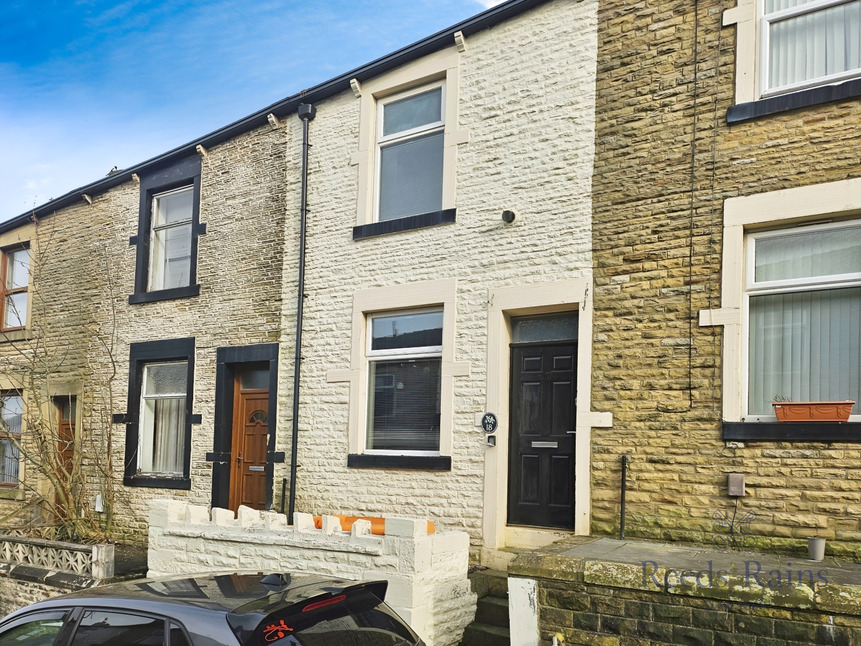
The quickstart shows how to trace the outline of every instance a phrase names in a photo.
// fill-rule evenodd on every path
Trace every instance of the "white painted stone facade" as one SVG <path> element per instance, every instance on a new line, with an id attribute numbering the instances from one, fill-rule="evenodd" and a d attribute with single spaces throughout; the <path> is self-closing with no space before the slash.
<path id="1" fill-rule="evenodd" d="M 334 517 L 323 516 L 322 529 L 316 529 L 312 515 L 297 513 L 293 527 L 288 525 L 285 515 L 240 507 L 237 516 L 228 510 L 198 506 L 166 499 L 154 501 L 150 510 L 148 563 L 150 576 L 233 570 L 312 573 L 360 581 L 385 580 L 389 582 L 386 602 L 431 646 L 456 644 L 475 614 L 476 598 L 467 579 L 469 537 L 462 532 L 427 533 L 427 520 L 387 517 L 384 536 L 371 535 L 369 521 L 357 521 L 350 532 L 341 531 L 340 521 Z"/>
<path id="2" fill-rule="evenodd" d="M 566 309 L 579 311 L 581 319 L 578 418 L 588 425 L 590 348 L 591 212 L 597 2 L 550 2 L 467 38 L 464 52 L 452 47 L 415 64 L 417 75 L 443 68 L 448 78 L 455 72 L 456 115 L 445 115 L 456 148 L 455 223 L 353 241 L 351 228 L 362 223 L 360 205 L 364 169 L 359 127 L 367 117 L 362 106 L 372 88 L 386 88 L 386 76 L 362 83 L 360 98 L 348 91 L 316 105 L 317 117 L 310 123 L 309 238 L 304 309 L 302 383 L 299 414 L 298 507 L 320 513 L 424 515 L 445 529 L 463 529 L 470 534 L 475 558 L 481 546 L 504 546 L 505 489 L 507 485 L 507 357 L 498 358 L 498 345 L 488 345 L 491 326 L 502 330 L 498 340 L 507 354 L 507 321 L 512 312 L 527 314 Z M 348 468 L 347 457 L 364 431 L 361 410 L 366 378 L 360 360 L 357 366 L 354 307 L 364 290 L 420 292 L 436 281 L 449 281 L 453 286 L 452 379 L 449 421 L 451 471 Z M 584 488 L 579 498 L 579 531 L 588 532 L 589 427 L 581 432 L 582 463 L 576 477 Z M 500 417 L 497 448 L 488 448 L 474 418 L 490 409 Z M 494 310 L 494 294 L 506 289 L 507 309 Z M 500 213 L 508 208 L 517 214 L 514 223 L 504 224 Z M 408 74 L 395 69 L 390 83 L 402 83 Z M 289 466 L 276 465 L 276 483 Z M 300 123 L 291 124 L 297 140 Z M 543 289 L 540 300 L 530 295 Z"/>

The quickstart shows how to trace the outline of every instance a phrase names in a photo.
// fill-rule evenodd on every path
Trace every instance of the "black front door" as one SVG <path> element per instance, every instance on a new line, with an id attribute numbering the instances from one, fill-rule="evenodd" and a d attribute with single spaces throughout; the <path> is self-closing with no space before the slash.
<path id="1" fill-rule="evenodd" d="M 511 346 L 510 426 L 508 506 L 508 524 L 574 529 L 575 398 L 576 394 L 576 343 L 566 343 Z"/>

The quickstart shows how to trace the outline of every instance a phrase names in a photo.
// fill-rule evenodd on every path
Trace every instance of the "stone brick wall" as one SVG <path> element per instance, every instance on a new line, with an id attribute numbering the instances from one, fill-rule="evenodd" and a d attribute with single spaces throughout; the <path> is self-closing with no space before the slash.
<path id="1" fill-rule="evenodd" d="M 555 635 L 562 635 L 565 644 L 591 644 L 605 646 L 671 645 L 710 646 L 758 646 L 768 644 L 787 646 L 807 646 L 811 644 L 857 644 L 861 629 L 861 619 L 857 616 L 833 615 L 815 611 L 761 606 L 757 604 L 735 603 L 587 584 L 574 584 L 548 580 L 538 580 L 541 643 L 550 643 Z"/>
<path id="2" fill-rule="evenodd" d="M 11 577 L 4 573 L 0 573 L 0 618 L 14 611 L 34 603 L 58 596 L 73 590 L 37 581 L 27 581 Z"/>
<path id="3" fill-rule="evenodd" d="M 734 502 L 726 496 L 726 473 L 744 472 L 749 493 L 741 502 L 742 511 L 753 511 L 758 519 L 752 528 L 762 547 L 800 548 L 804 537 L 816 532 L 829 538 L 829 551 L 858 556 L 861 543 L 858 520 L 861 491 L 861 453 L 855 444 L 728 444 L 721 441 L 722 328 L 698 326 L 698 311 L 720 306 L 723 200 L 731 197 L 861 176 L 856 153 L 861 136 L 857 100 L 825 104 L 728 126 L 725 119 L 734 90 L 735 28 L 721 28 L 722 11 L 735 5 L 730 1 L 635 3 L 605 0 L 600 4 L 593 232 L 595 288 L 593 407 L 613 412 L 614 427 L 593 432 L 593 531 L 614 534 L 619 528 L 620 457 L 630 455 L 626 527 L 628 536 L 710 542 L 715 513 L 731 514 Z"/>
<path id="4" fill-rule="evenodd" d="M 510 580 L 537 587 L 538 636 L 531 643 L 551 644 L 555 636 L 558 643 L 600 646 L 680 645 L 701 646 L 798 646 L 813 644 L 851 646 L 861 643 L 861 601 L 857 569 L 842 568 L 839 564 L 780 558 L 754 553 L 708 551 L 650 544 L 631 548 L 642 560 L 619 561 L 618 554 L 605 553 L 603 557 L 584 556 L 557 544 L 552 550 L 518 555 L 509 572 Z M 695 556 L 687 559 L 683 551 Z"/>
<path id="5" fill-rule="evenodd" d="M 370 521 L 357 521 L 350 532 L 343 532 L 338 518 L 323 516 L 321 529 L 316 529 L 312 515 L 297 513 L 292 526 L 288 526 L 286 516 L 272 512 L 260 512 L 241 506 L 236 516 L 230 510 L 208 508 L 170 500 L 153 502 L 150 514 L 149 559 L 150 576 L 236 569 L 311 573 L 361 581 L 384 579 L 390 583 L 385 601 L 431 646 L 457 644 L 465 627 L 475 616 L 476 595 L 471 592 L 467 577 L 469 537 L 461 531 L 427 535 L 427 520 L 386 517 L 384 536 L 370 535 Z"/>

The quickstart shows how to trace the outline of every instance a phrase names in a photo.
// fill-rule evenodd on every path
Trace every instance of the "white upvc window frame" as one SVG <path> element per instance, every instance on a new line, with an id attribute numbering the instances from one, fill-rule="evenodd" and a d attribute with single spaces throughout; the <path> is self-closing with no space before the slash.
<path id="1" fill-rule="evenodd" d="M 443 87 L 443 129 L 444 133 L 442 211 L 454 209 L 456 205 L 456 174 L 458 145 L 469 142 L 469 130 L 458 128 L 458 94 L 460 53 L 455 45 L 406 64 L 382 75 L 356 84 L 353 90 L 359 105 L 358 147 L 350 156 L 350 164 L 356 167 L 358 178 L 358 197 L 356 215 L 356 226 L 378 223 L 379 193 L 379 175 L 378 132 L 382 132 L 380 122 L 380 104 L 391 99 L 403 98 L 410 93 L 418 93 L 437 84 Z"/>
<path id="2" fill-rule="evenodd" d="M 724 422 L 771 421 L 776 418 L 746 417 L 748 389 L 747 374 L 749 327 L 747 302 L 746 247 L 748 236 L 759 231 L 780 229 L 784 232 L 796 225 L 833 222 L 845 223 L 861 217 L 861 178 L 779 190 L 727 199 L 724 203 L 721 290 L 721 307 L 699 311 L 699 325 L 704 326 L 723 326 L 722 371 L 722 418 Z M 861 421 L 861 415 L 852 415 L 851 421 Z"/>
<path id="3" fill-rule="evenodd" d="M 351 331 L 350 368 L 328 370 L 326 379 L 328 383 L 348 383 L 350 392 L 347 416 L 348 429 L 348 449 L 350 454 L 366 454 L 369 375 L 366 353 L 369 332 L 368 317 L 376 313 L 386 313 L 410 310 L 416 311 L 421 308 L 442 309 L 443 315 L 440 390 L 440 440 L 438 456 L 445 457 L 452 456 L 454 404 L 454 382 L 456 378 L 470 375 L 470 363 L 455 361 L 457 280 L 453 279 L 435 280 L 391 285 L 360 290 L 354 293 Z"/>
<path id="4" fill-rule="evenodd" d="M 843 228 L 854 223 L 861 223 L 852 219 L 842 221 L 801 226 L 795 226 L 751 232 L 746 235 L 745 246 L 745 271 L 743 357 L 742 393 L 743 417 L 744 421 L 761 422 L 772 422 L 777 420 L 776 415 L 757 415 L 748 413 L 750 386 L 750 341 L 752 329 L 750 321 L 750 297 L 788 293 L 806 293 L 814 291 L 861 286 L 861 272 L 812 277 L 757 282 L 755 278 L 756 263 L 755 258 L 757 242 L 764 239 L 795 234 L 800 235 L 811 232 Z M 852 421 L 861 420 L 861 415 L 852 415 Z"/>
<path id="5" fill-rule="evenodd" d="M 444 311 L 442 307 L 427 307 L 423 308 L 373 312 L 366 315 L 366 346 L 365 351 L 367 383 L 366 413 L 364 431 L 364 439 L 365 447 L 363 452 L 367 454 L 382 455 L 441 456 L 440 451 L 397 449 L 375 449 L 367 448 L 367 440 L 370 427 L 370 400 L 375 390 L 375 385 L 371 379 L 371 364 L 377 361 L 405 359 L 420 359 L 435 358 L 440 360 L 440 379 L 442 374 L 443 345 L 433 346 L 416 346 L 408 348 L 377 350 L 372 350 L 373 334 L 372 329 L 374 318 L 395 317 L 405 315 L 431 313 L 440 313 L 443 318 L 443 327 L 442 332 L 444 336 Z M 438 386 L 437 397 L 437 408 L 441 408 L 441 386 Z M 442 430 L 437 428 L 438 436 Z"/>
<path id="6" fill-rule="evenodd" d="M 425 84 L 410 88 L 409 90 L 386 96 L 377 100 L 376 121 L 376 136 L 374 174 L 374 222 L 380 222 L 380 206 L 382 195 L 382 152 L 385 147 L 435 134 L 445 134 L 446 120 L 446 84 L 444 79 L 429 84 Z M 440 120 L 388 135 L 384 135 L 384 114 L 387 106 L 400 101 L 435 90 L 440 87 Z M 445 158 L 442 159 L 443 167 L 439 172 L 444 178 L 445 168 Z"/>
<path id="7" fill-rule="evenodd" d="M 861 74 L 861 68 L 810 79 L 769 89 L 769 81 L 768 74 L 770 58 L 770 40 L 771 26 L 777 23 L 837 6 L 853 2 L 858 0 L 816 0 L 812 2 L 766 14 L 765 9 L 765 0 L 757 0 L 758 25 L 757 78 L 757 93 L 759 98 L 766 98 L 790 93 L 814 87 L 831 84 L 857 77 Z"/>
<path id="8" fill-rule="evenodd" d="M 172 287 L 187 287 L 191 285 L 191 266 L 193 253 L 194 221 L 194 184 L 188 185 L 157 193 L 152 196 L 151 207 L 150 242 L 149 265 L 147 291 L 151 292 L 169 289 L 165 284 L 167 276 L 165 266 L 167 260 L 166 253 L 167 245 L 163 242 L 164 255 L 161 259 L 161 264 L 157 267 L 158 236 L 164 234 L 171 229 L 187 226 L 189 230 L 188 241 L 189 274 L 185 278 L 184 284 Z M 187 219 L 160 225 L 156 224 L 159 200 L 184 192 L 189 192 L 192 202 Z"/>

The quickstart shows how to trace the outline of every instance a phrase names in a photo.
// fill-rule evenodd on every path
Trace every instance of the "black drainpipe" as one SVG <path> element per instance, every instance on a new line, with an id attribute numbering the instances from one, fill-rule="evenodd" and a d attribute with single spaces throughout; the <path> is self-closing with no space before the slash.
<path id="1" fill-rule="evenodd" d="M 299 104 L 297 111 L 298 116 L 303 122 L 302 156 L 300 201 L 300 229 L 299 270 L 297 292 L 296 335 L 295 346 L 291 453 L 290 485 L 288 523 L 292 524 L 295 508 L 297 464 L 298 424 L 301 357 L 301 348 L 304 294 L 304 282 L 306 235 L 307 191 L 309 135 L 309 122 L 315 118 L 316 108 L 311 104 Z"/>
<path id="2" fill-rule="evenodd" d="M 625 536 L 626 501 L 627 477 L 628 463 L 630 459 L 628 455 L 621 455 L 621 494 L 620 523 L 619 540 L 624 540 Z"/>

